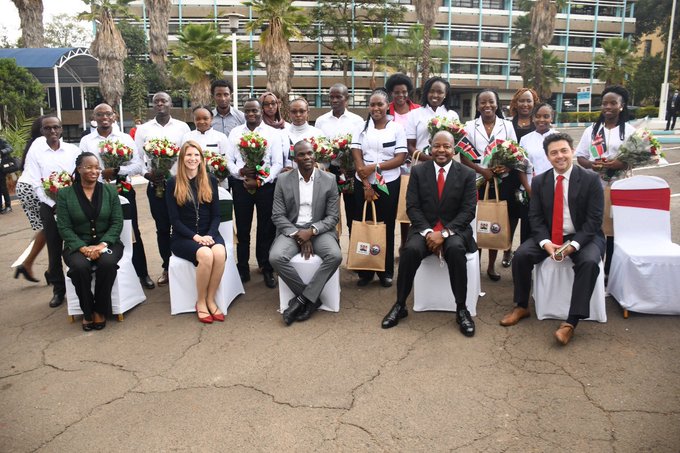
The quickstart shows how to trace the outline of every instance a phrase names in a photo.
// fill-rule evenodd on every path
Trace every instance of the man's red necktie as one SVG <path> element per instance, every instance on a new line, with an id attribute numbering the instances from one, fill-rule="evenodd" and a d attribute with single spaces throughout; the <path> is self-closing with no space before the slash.
<path id="1" fill-rule="evenodd" d="M 565 179 L 563 175 L 558 175 L 554 192 L 553 215 L 552 223 L 551 242 L 556 245 L 561 245 L 563 242 L 564 198 L 563 180 Z"/>
<path id="2" fill-rule="evenodd" d="M 439 200 L 441 200 L 445 184 L 445 172 L 444 168 L 440 168 L 439 171 L 437 181 L 438 194 Z M 435 231 L 443 231 L 443 225 L 441 220 L 438 220 L 436 224 L 433 229 Z"/>

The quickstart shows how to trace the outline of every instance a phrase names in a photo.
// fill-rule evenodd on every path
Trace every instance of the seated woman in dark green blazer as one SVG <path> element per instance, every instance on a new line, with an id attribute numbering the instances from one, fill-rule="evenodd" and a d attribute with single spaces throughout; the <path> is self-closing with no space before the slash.
<path id="1" fill-rule="evenodd" d="M 72 280 L 84 315 L 82 325 L 83 331 L 100 330 L 106 326 L 106 317 L 111 313 L 111 291 L 117 275 L 118 263 L 123 254 L 123 246 L 120 240 L 123 223 L 122 209 L 115 186 L 98 182 L 101 171 L 97 157 L 89 152 L 85 152 L 77 157 L 73 185 L 58 191 L 57 210 L 57 225 L 64 244 L 63 260 L 69 268 L 68 275 Z M 95 275 L 95 289 L 92 295 L 91 282 L 93 271 Z"/>

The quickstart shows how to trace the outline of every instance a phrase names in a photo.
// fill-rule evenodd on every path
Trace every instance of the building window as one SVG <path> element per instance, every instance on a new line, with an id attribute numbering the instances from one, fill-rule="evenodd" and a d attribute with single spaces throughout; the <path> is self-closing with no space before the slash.
<path id="1" fill-rule="evenodd" d="M 480 0 L 445 0 L 444 3 L 445 6 L 468 8 L 479 8 L 480 4 Z M 506 0 L 482 0 L 482 7 L 489 9 L 499 9 L 501 10 L 506 9 Z"/>
<path id="2" fill-rule="evenodd" d="M 585 79 L 590 78 L 590 69 L 580 68 L 567 68 L 566 73 L 566 77 L 569 78 L 583 78 Z"/>

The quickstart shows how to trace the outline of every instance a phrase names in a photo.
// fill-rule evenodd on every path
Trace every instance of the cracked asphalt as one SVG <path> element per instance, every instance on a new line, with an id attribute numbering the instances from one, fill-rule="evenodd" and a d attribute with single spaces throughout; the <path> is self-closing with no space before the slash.
<path id="1" fill-rule="evenodd" d="M 170 316 L 168 287 L 146 291 L 148 301 L 126 313 L 123 323 L 111 319 L 103 331 L 86 333 L 67 319 L 66 306 L 49 309 L 50 288 L 13 278 L 8 268 L 33 236 L 18 203 L 13 213 L 0 217 L 0 237 L 3 242 L 0 308 L 0 452 L 159 451 L 302 451 L 617 452 L 680 452 L 680 317 L 632 314 L 624 320 L 617 302 L 607 298 L 608 323 L 581 322 L 570 345 L 561 348 L 551 337 L 559 322 L 532 317 L 509 329 L 497 323 L 511 305 L 511 271 L 499 267 L 503 279 L 496 284 L 483 277 L 474 338 L 463 337 L 450 313 L 412 313 L 394 329 L 382 330 L 379 323 L 395 299 L 395 288 L 385 289 L 376 283 L 359 289 L 354 275 L 343 269 L 340 313 L 318 312 L 310 321 L 285 327 L 278 312 L 278 291 L 266 288 L 255 268 L 245 293 L 230 306 L 225 322 L 204 326 L 191 314 Z M 153 224 L 142 188 L 137 188 L 141 226 L 152 276 L 157 278 L 160 267 Z M 680 241 L 680 198 L 672 198 L 673 238 Z M 679 192 L 678 166 L 646 172 L 666 177 Z M 43 251 L 33 272 L 40 276 L 48 263 Z M 680 161 L 680 151 L 668 151 L 670 162 Z M 341 242 L 347 246 L 346 230 Z"/>

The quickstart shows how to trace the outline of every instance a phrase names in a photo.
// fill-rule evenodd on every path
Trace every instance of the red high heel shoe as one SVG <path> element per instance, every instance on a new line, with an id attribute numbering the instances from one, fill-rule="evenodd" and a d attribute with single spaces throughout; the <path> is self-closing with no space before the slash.
<path id="1" fill-rule="evenodd" d="M 208 309 L 214 321 L 224 322 L 225 316 L 223 313 L 217 313 L 218 309 L 219 311 L 219 306 L 216 311 L 217 312 L 212 312 L 208 307 Z"/>
<path id="2" fill-rule="evenodd" d="M 209 312 L 199 310 L 197 305 L 196 303 L 195 308 L 198 318 L 200 322 L 209 324 L 213 322 L 213 317 Z M 208 313 L 208 316 L 204 317 L 199 316 L 202 313 Z"/>

